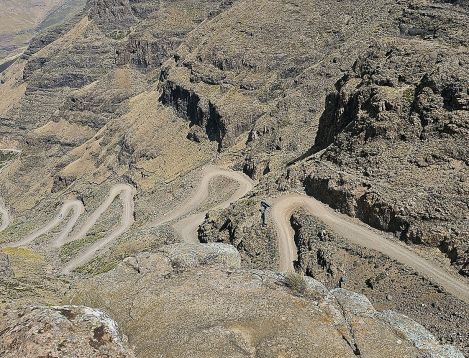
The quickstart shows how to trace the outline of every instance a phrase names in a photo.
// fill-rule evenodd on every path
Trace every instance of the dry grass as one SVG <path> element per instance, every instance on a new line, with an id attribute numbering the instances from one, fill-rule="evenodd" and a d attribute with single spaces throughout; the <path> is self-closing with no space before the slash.
<path id="1" fill-rule="evenodd" d="M 294 293 L 299 295 L 303 295 L 306 293 L 307 285 L 303 275 L 299 274 L 295 272 L 287 272 L 285 276 L 285 282 L 286 286 L 290 288 Z"/>
<path id="2" fill-rule="evenodd" d="M 2 249 L 1 252 L 8 254 L 13 272 L 15 273 L 15 277 L 19 278 L 24 277 L 28 277 L 32 274 L 39 272 L 42 272 L 46 263 L 45 258 L 40 254 L 33 250 L 28 248 L 22 247 L 12 248 L 8 247 Z"/>
<path id="3" fill-rule="evenodd" d="M 64 0 L 1 0 L 0 23 L 0 35 L 2 38 L 0 45 L 0 58 L 6 57 L 15 49 L 25 46 L 34 34 L 34 30 L 48 14 L 53 9 Z"/>

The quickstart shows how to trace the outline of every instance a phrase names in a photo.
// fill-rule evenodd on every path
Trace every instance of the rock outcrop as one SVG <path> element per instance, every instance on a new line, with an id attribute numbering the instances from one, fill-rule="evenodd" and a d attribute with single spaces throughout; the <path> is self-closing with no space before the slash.
<path id="1" fill-rule="evenodd" d="M 418 322 L 423 322 L 428 329 L 439 337 L 441 342 L 458 345 L 466 353 L 469 349 L 469 329 L 465 328 L 465 323 L 469 318 L 469 307 L 463 302 L 452 297 L 439 288 L 402 265 L 394 263 L 388 258 L 380 253 L 354 245 L 337 235 L 325 225 L 319 222 L 303 211 L 297 211 L 290 219 L 295 232 L 295 242 L 298 249 L 298 260 L 296 264 L 297 270 L 322 282 L 330 289 L 340 287 L 366 295 L 374 305 L 380 309 L 393 310 L 405 314 Z M 420 304 L 415 304 L 417 297 Z"/>
<path id="2" fill-rule="evenodd" d="M 134 14 L 131 7 L 130 0 L 92 0 L 88 2 L 88 7 L 90 8 L 88 17 L 101 27 L 108 31 L 128 28 L 137 22 L 138 18 Z"/>
<path id="3" fill-rule="evenodd" d="M 220 81 L 211 77 L 207 78 L 200 77 L 189 62 L 185 67 L 173 69 L 169 67 L 163 70 L 161 79 L 162 83 L 162 94 L 160 98 L 161 103 L 172 107 L 178 115 L 190 122 L 190 126 L 197 126 L 204 129 L 206 139 L 218 143 L 218 151 L 235 144 L 236 137 L 249 130 L 256 119 L 262 115 L 262 109 L 259 103 L 249 103 L 248 97 L 239 96 L 238 103 L 243 105 L 235 108 L 229 104 L 234 91 L 230 91 L 230 86 L 225 87 L 224 93 L 216 96 L 209 95 L 210 86 L 223 85 Z"/>
<path id="4" fill-rule="evenodd" d="M 159 270 L 166 272 L 184 272 L 196 267 L 205 266 L 217 266 L 226 268 L 237 269 L 241 267 L 241 258 L 239 252 L 232 246 L 219 243 L 214 243 L 205 245 L 195 244 L 174 244 L 165 246 L 157 251 L 159 253 L 141 253 L 125 259 L 123 262 L 142 274 Z"/>
<path id="5" fill-rule="evenodd" d="M 5 311 L 0 319 L 0 356 L 7 358 L 61 357 L 70 356 L 81 358 L 108 357 L 125 358 L 131 358 L 136 357 L 126 343 L 126 339 L 120 333 L 117 325 L 111 318 L 101 311 L 81 306 L 57 306 L 53 307 L 34 306 L 14 310 L 10 309 Z"/>
<path id="6" fill-rule="evenodd" d="M 229 269 L 212 266 L 209 259 L 203 266 L 193 266 L 188 270 L 176 272 L 150 265 L 147 270 L 139 272 L 125 264 L 108 273 L 82 283 L 74 291 L 72 301 L 103 308 L 115 317 L 135 348 L 135 355 L 145 357 L 170 356 L 214 357 L 228 356 L 233 357 L 268 357 L 281 355 L 306 357 L 421 357 L 426 355 L 444 358 L 463 358 L 462 354 L 452 346 L 440 345 L 434 337 L 420 325 L 404 316 L 391 312 L 377 312 L 366 297 L 343 289 L 328 290 L 321 284 L 313 279 L 291 274 L 284 275 L 266 271 Z"/>
<path id="7" fill-rule="evenodd" d="M 464 239 L 469 231 L 466 215 L 469 193 L 465 180 L 468 174 L 469 156 L 465 144 L 469 131 L 469 85 L 467 51 L 420 41 L 393 40 L 376 46 L 354 64 L 353 71 L 337 83 L 338 91 L 328 97 L 327 107 L 320 121 L 316 142 L 316 151 L 327 147 L 320 160 L 309 165 L 304 183 L 307 192 L 324 202 L 379 229 L 396 233 L 404 240 L 437 247 L 447 254 L 461 273 L 465 273 L 469 260 L 467 244 Z"/>
<path id="8" fill-rule="evenodd" d="M 221 212 L 209 212 L 206 217 L 204 223 L 199 227 L 198 234 L 199 241 L 203 243 L 211 243 L 216 242 L 230 244 L 237 248 L 242 258 L 243 267 L 267 269 L 276 269 L 276 264 L 278 257 L 278 247 L 275 238 L 275 233 L 271 226 L 261 226 L 260 203 L 262 202 L 256 198 L 253 199 L 247 199 L 235 204 L 234 206 Z"/>

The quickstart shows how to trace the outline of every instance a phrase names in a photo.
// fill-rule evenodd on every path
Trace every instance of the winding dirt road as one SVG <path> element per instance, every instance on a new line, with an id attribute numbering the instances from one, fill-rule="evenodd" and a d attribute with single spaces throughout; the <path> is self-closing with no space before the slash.
<path id="1" fill-rule="evenodd" d="M 124 184 L 120 184 L 112 187 L 108 196 L 104 202 L 92 213 L 85 223 L 81 226 L 80 230 L 67 240 L 65 243 L 78 240 L 84 237 L 101 216 L 109 207 L 118 195 L 120 197 L 123 207 L 122 214 L 119 226 L 102 239 L 96 242 L 78 254 L 76 258 L 71 260 L 61 271 L 63 274 L 67 274 L 79 267 L 85 264 L 94 258 L 98 251 L 103 249 L 126 231 L 134 223 L 134 202 L 135 188 L 129 185 Z"/>
<path id="2" fill-rule="evenodd" d="M 272 199 L 271 219 L 277 231 L 280 257 L 279 267 L 281 271 L 293 271 L 293 263 L 297 258 L 297 250 L 293 237 L 293 230 L 289 220 L 295 210 L 304 208 L 313 216 L 325 223 L 334 232 L 353 243 L 379 252 L 409 267 L 443 287 L 446 291 L 469 304 L 469 285 L 436 264 L 421 257 L 404 246 L 387 239 L 364 224 L 355 222 L 345 215 L 336 212 L 321 202 L 303 194 L 291 193 Z M 124 207 L 119 224 L 110 234 L 83 250 L 63 268 L 62 273 L 67 274 L 90 261 L 96 254 L 125 232 L 134 223 L 134 201 L 135 189 L 128 185 L 120 184 L 112 187 L 107 198 L 89 217 L 74 234 L 71 233 L 84 209 L 83 204 L 77 200 L 65 202 L 57 216 L 43 228 L 34 232 L 14 246 L 26 245 L 55 228 L 69 216 L 67 224 L 55 240 L 50 243 L 52 247 L 58 248 L 69 242 L 83 238 L 119 195 Z M 239 185 L 237 190 L 226 200 L 211 209 L 225 208 L 245 195 L 254 188 L 254 182 L 248 177 L 241 173 L 209 165 L 203 169 L 200 183 L 187 202 L 167 213 L 151 226 L 159 226 L 174 221 L 173 227 L 185 242 L 198 242 L 196 234 L 197 227 L 201 224 L 207 211 L 192 213 L 209 197 L 209 185 L 211 180 L 220 176 L 235 180 Z M 8 211 L 0 205 L 1 222 L 0 231 L 5 229 L 10 222 Z"/>
<path id="3" fill-rule="evenodd" d="M 385 238 L 363 224 L 354 222 L 346 216 L 336 212 L 321 202 L 305 195 L 295 194 L 289 194 L 273 199 L 272 218 L 278 233 L 280 256 L 280 270 L 288 271 L 293 269 L 293 262 L 297 257 L 297 251 L 293 237 L 293 230 L 289 221 L 292 214 L 296 209 L 305 208 L 309 213 L 329 226 L 331 230 L 353 243 L 364 247 L 378 251 L 391 258 L 409 267 L 443 287 L 447 292 L 469 304 L 469 285 L 451 274 L 436 264 L 425 259 L 401 245 Z"/>
<path id="4" fill-rule="evenodd" d="M 93 244 L 77 254 L 77 257 L 71 260 L 61 272 L 67 274 L 82 265 L 92 260 L 98 251 L 103 249 L 118 237 L 124 233 L 134 222 L 134 203 L 133 198 L 136 190 L 131 186 L 124 184 L 119 184 L 112 187 L 108 196 L 104 202 L 96 209 L 80 227 L 79 230 L 72 234 L 72 231 L 81 215 L 83 214 L 85 209 L 82 202 L 77 200 L 71 200 L 64 202 L 58 214 L 47 224 L 42 228 L 32 233 L 23 239 L 15 243 L 8 244 L 9 247 L 16 247 L 28 245 L 41 236 L 46 234 L 55 228 L 69 217 L 68 222 L 60 233 L 49 245 L 54 248 L 59 248 L 66 244 L 83 238 L 96 223 L 104 212 L 105 212 L 119 195 L 123 206 L 122 215 L 118 226 L 108 235 Z M 5 227 L 9 225 L 9 220 L 5 220 Z M 0 205 L 0 212 L 4 213 Z M 4 226 L 2 218 L 2 228 Z M 6 215 L 9 213 L 5 210 Z"/>
<path id="5" fill-rule="evenodd" d="M 64 228 L 53 242 L 53 247 L 58 247 L 62 246 L 62 242 L 69 234 L 75 225 L 78 219 L 84 211 L 84 207 L 81 201 L 75 200 L 64 202 L 59 213 L 46 225 L 42 228 L 32 233 L 23 239 L 15 243 L 8 245 L 11 247 L 16 247 L 28 245 L 36 239 L 46 234 L 52 230 L 56 227 L 69 216 L 70 212 L 74 212 L 73 213 L 67 224 Z"/>
<path id="6" fill-rule="evenodd" d="M 190 198 L 188 202 L 165 214 L 160 220 L 153 224 L 153 226 L 159 226 L 164 224 L 181 218 L 199 207 L 209 196 L 209 187 L 210 181 L 217 177 L 223 177 L 235 180 L 238 184 L 238 188 L 229 198 L 210 209 L 221 209 L 229 207 L 230 204 L 238 200 L 251 191 L 254 186 L 254 181 L 244 174 L 236 171 L 229 170 L 214 166 L 205 166 L 202 172 L 202 177 L 199 185 Z M 172 225 L 175 230 L 185 242 L 198 243 L 196 232 L 198 227 L 203 221 L 207 212 L 205 211 L 190 215 L 180 220 Z"/>
<path id="7" fill-rule="evenodd" d="M 309 213 L 329 226 L 334 232 L 355 244 L 378 251 L 391 258 L 411 268 L 444 288 L 450 293 L 462 300 L 469 303 L 469 286 L 464 282 L 434 263 L 423 258 L 402 245 L 385 238 L 364 224 L 355 222 L 345 215 L 336 212 L 328 206 L 313 198 L 306 195 L 291 193 L 272 200 L 273 204 L 271 215 L 278 235 L 280 260 L 279 267 L 281 271 L 293 271 L 293 263 L 297 258 L 297 248 L 294 241 L 292 228 L 289 220 L 294 211 L 301 208 L 306 209 Z M 208 187 L 210 180 L 218 176 L 223 176 L 235 180 L 239 183 L 239 188 L 229 199 L 217 205 L 213 209 L 228 207 L 233 202 L 242 197 L 252 189 L 254 185 L 253 181 L 242 173 L 226 170 L 211 166 L 204 169 L 199 187 L 194 192 L 189 201 L 165 215 L 156 225 L 161 225 L 165 223 L 179 219 L 173 226 L 185 242 L 197 242 L 196 232 L 197 228 L 204 219 L 206 212 L 200 212 L 184 217 L 184 216 L 197 208 L 209 196 Z"/>

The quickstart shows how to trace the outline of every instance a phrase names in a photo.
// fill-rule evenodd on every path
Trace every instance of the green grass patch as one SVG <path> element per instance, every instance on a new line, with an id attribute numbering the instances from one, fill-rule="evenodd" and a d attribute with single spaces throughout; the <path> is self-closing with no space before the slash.
<path id="1" fill-rule="evenodd" d="M 96 242 L 100 240 L 104 237 L 104 233 L 98 233 L 94 234 L 90 234 L 81 239 L 70 242 L 62 246 L 59 253 L 59 256 L 62 262 L 66 262 L 77 255 L 79 251 L 83 248 Z"/>
<path id="2" fill-rule="evenodd" d="M 121 30 L 114 30 L 106 35 L 112 39 L 117 40 L 117 41 L 125 39 L 130 33 L 130 30 L 125 30 L 127 31 Z"/>
<path id="3" fill-rule="evenodd" d="M 13 243 L 19 240 L 29 234 L 33 231 L 33 225 L 28 222 L 26 223 L 18 223 L 10 224 L 5 230 L 0 233 L 0 244 L 4 244 Z"/>
<path id="4" fill-rule="evenodd" d="M 260 203 L 259 200 L 258 200 L 251 198 L 247 198 L 242 201 L 243 204 L 247 206 L 255 206 L 259 204 Z"/>
<path id="5" fill-rule="evenodd" d="M 28 248 L 24 247 L 6 247 L 0 251 L 10 256 L 13 256 L 32 261 L 42 261 L 43 257 L 38 253 Z"/>
<path id="6" fill-rule="evenodd" d="M 307 285 L 304 276 L 295 272 L 288 272 L 285 276 L 285 285 L 289 288 L 296 294 L 301 296 L 305 294 L 307 289 Z"/>
<path id="7" fill-rule="evenodd" d="M 75 270 L 78 272 L 84 274 L 93 275 L 97 275 L 105 273 L 110 271 L 115 268 L 118 264 L 118 261 L 113 260 L 109 260 L 109 261 L 102 257 L 97 257 L 94 259 L 89 263 Z"/>
<path id="8" fill-rule="evenodd" d="M 0 151 L 0 169 L 3 167 L 9 162 L 14 159 L 15 159 L 18 154 L 19 153 L 14 152 L 2 151 Z"/>
<path id="9" fill-rule="evenodd" d="M 403 95 L 404 100 L 409 104 L 412 104 L 414 100 L 415 96 L 415 90 L 413 87 L 409 87 L 404 90 Z"/>

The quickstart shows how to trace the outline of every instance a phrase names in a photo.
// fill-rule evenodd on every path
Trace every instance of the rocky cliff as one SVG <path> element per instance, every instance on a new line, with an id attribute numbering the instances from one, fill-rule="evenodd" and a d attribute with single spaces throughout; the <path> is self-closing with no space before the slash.
<path id="1" fill-rule="evenodd" d="M 382 238 L 419 255 L 464 284 L 468 271 L 468 135 L 469 121 L 468 34 L 469 11 L 467 1 L 407 0 L 398 1 L 240 0 L 89 0 L 72 18 L 35 36 L 21 56 L 0 64 L 0 150 L 16 154 L 0 159 L 0 274 L 0 305 L 13 320 L 0 324 L 0 351 L 6 354 L 58 354 L 66 330 L 85 338 L 84 356 L 121 354 L 177 356 L 280 356 L 461 357 L 452 344 L 468 354 L 467 305 L 430 279 L 380 253 L 354 245 L 305 212 L 287 212 L 288 227 L 294 230 L 295 269 L 299 274 L 278 274 L 280 246 L 269 205 L 285 191 L 307 194 L 379 231 Z M 212 165 L 241 171 L 253 179 L 254 189 L 228 207 L 220 204 L 240 189 L 236 180 L 214 176 L 207 185 L 207 198 L 196 207 L 187 204 L 200 190 L 201 169 Z M 197 216 L 199 245 L 183 243 L 171 215 L 182 210 L 188 223 Z M 97 324 L 83 307 L 92 307 L 113 317 L 130 341 L 105 329 L 93 334 Z M 70 275 L 59 274 L 71 260 L 84 259 Z M 109 195 L 116 186 L 131 188 L 135 196 Z M 67 308 L 78 314 L 69 319 L 60 312 L 69 303 L 85 306 Z M 192 230 L 192 226 L 179 224 L 179 229 Z M 35 336 L 32 346 L 23 337 Z M 31 332 L 30 322 L 42 332 Z M 43 337 L 50 343 L 41 351 Z M 13 247 L 21 240 L 28 247 Z"/>
<path id="2" fill-rule="evenodd" d="M 467 167 L 469 155 L 465 145 L 469 132 L 467 51 L 463 48 L 448 47 L 418 40 L 398 40 L 377 45 L 355 63 L 353 71 L 337 83 L 338 90 L 328 97 L 325 111 L 320 121 L 314 151 L 327 147 L 315 164 L 309 165 L 304 183 L 307 192 L 334 207 L 379 229 L 396 233 L 403 240 L 437 247 L 449 257 L 462 274 L 466 274 L 469 262 L 467 242 L 468 230 L 466 215 L 469 193 L 465 178 L 469 175 Z"/>
<path id="3" fill-rule="evenodd" d="M 62 306 L 48 307 L 37 306 L 14 310 L 7 310 L 0 320 L 1 333 L 0 340 L 0 352 L 3 357 L 18 357 L 61 356 L 88 357 L 105 357 L 128 358 L 135 357 L 131 350 L 126 346 L 125 340 L 118 330 L 117 324 L 104 313 L 100 311 L 86 307 L 72 306 Z"/>

